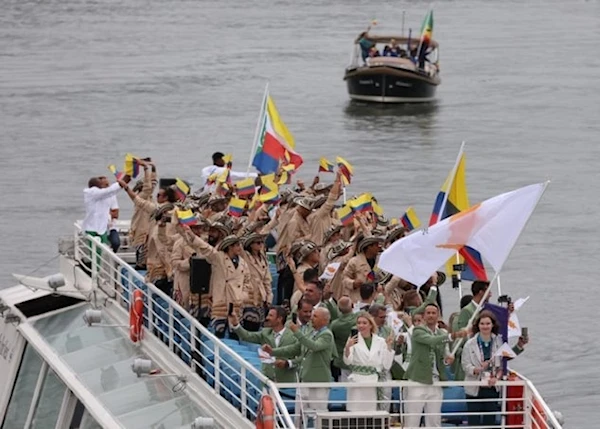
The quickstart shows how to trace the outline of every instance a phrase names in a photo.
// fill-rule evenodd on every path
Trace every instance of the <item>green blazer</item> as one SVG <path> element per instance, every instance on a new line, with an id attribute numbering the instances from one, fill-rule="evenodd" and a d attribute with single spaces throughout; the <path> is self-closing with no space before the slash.
<path id="1" fill-rule="evenodd" d="M 245 341 L 258 344 L 269 344 L 272 348 L 276 348 L 275 339 L 275 334 L 271 328 L 265 328 L 257 332 L 249 332 L 240 326 L 235 332 L 242 341 Z M 293 383 L 297 382 L 296 374 L 297 368 L 287 368 L 283 369 L 277 368 L 272 364 L 263 364 L 262 367 L 263 374 L 271 380 L 276 382 L 289 383 Z M 286 328 L 279 342 L 279 347 L 283 347 L 295 344 L 297 341 L 292 331 L 288 328 Z"/>
<path id="2" fill-rule="evenodd" d="M 298 341 L 294 344 L 274 349 L 272 355 L 276 357 L 290 359 L 296 357 L 295 362 L 299 363 L 300 380 L 303 382 L 330 382 L 332 378 L 331 373 L 331 362 L 332 358 L 337 356 L 333 334 L 328 328 L 325 328 L 306 335 L 299 331 L 293 334 Z"/>
<path id="3" fill-rule="evenodd" d="M 448 332 L 437 329 L 434 334 L 426 326 L 415 326 L 412 336 L 412 350 L 410 362 L 405 374 L 407 379 L 413 381 L 425 384 L 433 384 L 433 356 L 435 356 L 441 382 L 446 380 L 444 357 L 445 344 L 449 342 Z"/>
<path id="4" fill-rule="evenodd" d="M 350 335 L 352 329 L 356 324 L 358 313 L 352 313 L 342 314 L 334 321 L 330 325 L 330 329 L 333 333 L 336 350 L 338 355 L 333 361 L 333 365 L 341 369 L 348 369 L 348 366 L 343 361 L 343 355 L 344 349 Z"/>
<path id="5" fill-rule="evenodd" d="M 470 319 L 475 312 L 478 304 L 472 301 L 462 309 L 457 317 L 454 318 L 452 329 L 455 332 L 461 329 L 466 328 Z M 459 381 L 464 381 L 465 375 L 460 358 L 462 354 L 463 347 L 468 338 L 459 339 L 460 347 L 458 348 L 455 356 L 455 360 L 452 366 L 452 371 L 454 375 L 454 380 Z"/>

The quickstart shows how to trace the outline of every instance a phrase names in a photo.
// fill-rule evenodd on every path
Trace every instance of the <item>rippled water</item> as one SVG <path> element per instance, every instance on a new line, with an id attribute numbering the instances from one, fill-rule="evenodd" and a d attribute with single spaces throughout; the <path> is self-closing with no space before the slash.
<path id="1" fill-rule="evenodd" d="M 233 151 L 235 168 L 245 169 L 265 80 L 307 163 L 299 175 L 309 181 L 319 156 L 343 155 L 356 166 L 357 176 L 349 192 L 374 191 L 389 215 L 396 216 L 413 204 L 422 219 L 427 219 L 436 193 L 455 159 L 461 140 L 467 140 L 468 178 L 472 202 L 515 188 L 549 178 L 553 181 L 505 267 L 502 277 L 502 289 L 514 297 L 533 296 L 520 313 L 521 324 L 529 327 L 533 341 L 514 366 L 532 378 L 552 407 L 564 412 L 569 428 L 595 428 L 599 412 L 598 327 L 597 256 L 600 252 L 596 223 L 600 209 L 598 162 L 600 158 L 598 114 L 600 95 L 600 5 L 599 1 L 537 2 L 495 1 L 449 1 L 436 3 L 434 36 L 441 44 L 442 83 L 437 104 L 412 108 L 350 104 L 342 77 L 354 37 L 373 18 L 379 18 L 379 32 L 400 33 L 403 9 L 407 12 L 406 27 L 417 29 L 429 3 L 418 1 L 227 1 L 51 1 L 3 0 L 0 9 L 0 180 L 4 194 L 0 219 L 0 280 L 3 287 L 11 285 L 11 272 L 27 273 L 56 255 L 56 238 L 71 233 L 71 223 L 82 215 L 81 192 L 89 176 L 106 173 L 106 164 L 120 161 L 125 151 L 155 157 L 162 175 L 180 175 L 197 181 L 213 150 Z M 459 301 L 454 290 L 444 294 L 446 307 Z M 38 271 L 45 275 L 58 267 L 52 263 Z M 130 203 L 121 198 L 124 215 L 130 212 Z"/>

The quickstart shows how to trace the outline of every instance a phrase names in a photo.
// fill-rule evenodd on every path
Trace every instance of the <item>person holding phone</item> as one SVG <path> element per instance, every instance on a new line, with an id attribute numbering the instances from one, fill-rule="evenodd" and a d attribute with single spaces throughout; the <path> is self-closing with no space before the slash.
<path id="1" fill-rule="evenodd" d="M 395 354 L 393 346 L 393 336 L 383 338 L 376 334 L 378 328 L 373 318 L 369 313 L 361 312 L 357 317 L 356 324 L 357 328 L 352 330 L 345 346 L 343 360 L 351 371 L 347 381 L 358 383 L 373 383 L 379 381 L 385 372 L 391 368 Z M 380 388 L 372 387 L 347 388 L 347 411 L 376 411 L 378 407 L 378 400 L 382 399 L 383 392 Z M 382 408 L 388 407 L 385 403 Z"/>

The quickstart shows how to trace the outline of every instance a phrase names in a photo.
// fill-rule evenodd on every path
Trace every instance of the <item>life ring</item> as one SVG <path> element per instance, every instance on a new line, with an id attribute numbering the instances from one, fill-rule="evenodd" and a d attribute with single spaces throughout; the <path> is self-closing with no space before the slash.
<path id="1" fill-rule="evenodd" d="M 129 323 L 130 329 L 130 339 L 135 343 L 142 339 L 142 332 L 143 314 L 144 308 L 143 293 L 137 288 L 133 293 L 133 300 L 130 306 L 130 319 Z"/>
<path id="2" fill-rule="evenodd" d="M 270 395 L 262 395 L 257 411 L 256 426 L 257 429 L 274 429 L 275 419 L 275 412 L 273 400 Z"/>

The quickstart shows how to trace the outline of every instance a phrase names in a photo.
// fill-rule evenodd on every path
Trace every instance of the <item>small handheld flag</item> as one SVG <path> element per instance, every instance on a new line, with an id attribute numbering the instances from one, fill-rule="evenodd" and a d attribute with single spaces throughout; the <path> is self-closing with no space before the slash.
<path id="1" fill-rule="evenodd" d="M 416 214 L 415 210 L 410 206 L 401 218 L 401 224 L 405 227 L 407 231 L 411 231 L 419 227 L 421 223 Z"/>
<path id="2" fill-rule="evenodd" d="M 228 214 L 234 217 L 241 217 L 244 211 L 246 204 L 246 200 L 241 199 L 233 197 L 232 197 L 229 203 Z"/>
<path id="3" fill-rule="evenodd" d="M 123 178 L 124 174 L 123 172 L 118 171 L 115 165 L 113 164 L 112 164 L 108 166 L 109 171 L 114 175 L 117 180 L 121 180 Z"/>
<path id="4" fill-rule="evenodd" d="M 249 178 L 236 182 L 235 184 L 237 191 L 237 195 L 240 196 L 246 196 L 253 195 L 255 192 L 255 182 L 254 178 Z"/>
<path id="5" fill-rule="evenodd" d="M 345 187 L 351 183 L 351 178 L 353 174 L 353 166 L 348 162 L 344 159 L 338 156 L 336 158 L 336 162 L 341 175 L 342 181 Z"/>
<path id="6" fill-rule="evenodd" d="M 365 193 L 352 200 L 347 204 L 351 207 L 354 212 L 362 213 L 372 210 L 372 194 Z"/>
<path id="7" fill-rule="evenodd" d="M 176 214 L 179 221 L 179 223 L 190 226 L 197 225 L 197 219 L 196 217 L 191 210 L 187 209 L 189 210 L 176 210 Z"/>
<path id="8" fill-rule="evenodd" d="M 493 357 L 498 357 L 507 358 L 511 359 L 516 357 L 517 355 L 516 354 L 506 342 L 494 353 Z"/>
<path id="9" fill-rule="evenodd" d="M 227 154 L 222 158 L 226 166 L 226 168 L 231 169 L 232 167 L 232 154 Z"/>
<path id="10" fill-rule="evenodd" d="M 175 189 L 177 196 L 178 197 L 180 201 L 185 201 L 186 198 L 190 191 L 190 189 L 188 185 L 182 180 L 178 178 L 176 178 Z"/>
<path id="11" fill-rule="evenodd" d="M 344 206 L 338 209 L 337 210 L 337 216 L 343 226 L 347 226 L 352 224 L 354 217 L 354 213 L 351 207 L 347 205 L 344 205 Z"/>
<path id="12" fill-rule="evenodd" d="M 127 153 L 125 157 L 125 166 L 124 170 L 125 174 L 130 176 L 131 178 L 136 179 L 139 174 L 139 169 L 140 165 L 138 161 L 138 158 L 129 153 Z"/>
<path id="13" fill-rule="evenodd" d="M 333 173 L 334 171 L 334 164 L 329 161 L 325 158 L 321 156 L 319 163 L 319 167 L 318 172 L 324 172 Z"/>

